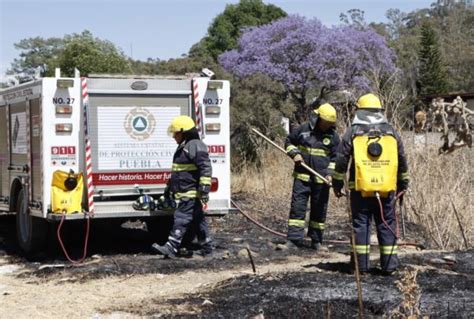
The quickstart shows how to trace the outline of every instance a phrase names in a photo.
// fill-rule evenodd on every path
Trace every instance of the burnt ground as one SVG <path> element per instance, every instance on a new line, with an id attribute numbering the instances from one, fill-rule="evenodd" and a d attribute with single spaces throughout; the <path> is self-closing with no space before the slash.
<path id="1" fill-rule="evenodd" d="M 261 315 L 268 318 L 358 318 L 357 293 L 353 275 L 349 274 L 347 262 L 319 262 L 315 264 L 308 263 L 301 266 L 311 270 L 303 272 L 293 272 L 277 274 L 247 275 L 221 282 L 218 287 L 200 294 L 191 294 L 176 298 L 147 300 L 145 304 L 140 304 L 126 308 L 111 308 L 116 311 L 129 311 L 143 316 L 162 314 L 166 317 L 247 318 Z M 419 315 L 435 318 L 472 318 L 474 311 L 473 251 L 451 254 L 458 259 L 454 265 L 438 262 L 430 262 L 443 257 L 442 253 L 431 253 L 421 258 L 417 255 L 406 255 L 401 261 L 405 264 L 398 273 L 389 277 L 383 276 L 375 270 L 371 274 L 362 276 L 362 291 L 366 318 L 373 318 L 398 314 L 406 315 L 410 312 L 399 311 L 405 297 L 395 283 L 401 280 L 405 273 L 413 270 L 414 265 L 421 264 L 428 269 L 419 272 L 416 284 L 420 291 Z"/>
<path id="2" fill-rule="evenodd" d="M 73 275 L 74 280 L 84 281 L 101 278 L 111 275 L 131 275 L 157 273 L 162 274 L 176 274 L 191 270 L 213 269 L 214 271 L 246 267 L 252 269 L 246 248 L 250 249 L 252 256 L 256 263 L 284 263 L 287 257 L 295 252 L 286 250 L 276 250 L 277 245 L 284 243 L 283 239 L 271 236 L 246 222 L 242 223 L 243 219 L 237 215 L 210 219 L 210 227 L 213 233 L 215 252 L 211 258 L 203 258 L 191 247 L 190 254 L 177 259 L 164 259 L 160 256 L 151 253 L 150 247 L 153 242 L 163 240 L 149 233 L 144 223 L 140 221 L 126 222 L 120 227 L 97 221 L 92 223 L 88 247 L 88 257 L 84 263 L 77 266 L 70 264 L 64 256 L 57 242 L 46 252 L 28 259 L 21 256 L 16 245 L 14 236 L 15 220 L 10 216 L 0 216 L 0 254 L 6 254 L 11 262 L 22 262 L 30 271 L 21 273 L 21 276 L 28 277 L 34 276 L 39 280 L 50 280 Z M 64 228 L 63 233 L 74 233 L 78 236 L 63 239 L 72 259 L 78 259 L 82 256 L 83 244 L 84 224 Z M 311 257 L 314 253 L 310 248 L 305 248 L 299 253 Z"/>
<path id="3" fill-rule="evenodd" d="M 316 254 L 307 247 L 300 250 L 277 249 L 282 240 L 257 228 L 248 222 L 240 215 L 233 214 L 220 218 L 212 218 L 211 225 L 216 247 L 214 255 L 210 258 L 203 258 L 195 255 L 171 260 L 150 254 L 149 247 L 156 239 L 141 221 L 126 222 L 122 227 L 114 227 L 108 223 L 93 223 L 87 259 L 82 265 L 74 266 L 67 262 L 56 245 L 45 254 L 36 257 L 34 261 L 28 261 L 18 253 L 14 238 L 15 220 L 10 216 L 0 216 L 0 256 L 10 263 L 24 265 L 24 271 L 15 275 L 20 280 L 27 279 L 38 286 L 59 280 L 65 283 L 85 283 L 112 277 L 123 278 L 152 274 L 172 276 L 192 272 L 197 274 L 209 272 L 217 273 L 230 270 L 241 271 L 239 275 L 202 289 L 199 293 L 183 294 L 166 298 L 148 298 L 141 302 L 123 305 L 106 305 L 98 310 L 103 313 L 122 313 L 143 316 L 232 318 L 262 315 L 269 318 L 357 317 L 358 309 L 356 285 L 348 263 L 349 255 L 347 245 L 329 245 L 329 252 Z M 407 314 L 408 310 L 402 307 L 407 301 L 407 294 L 403 294 L 397 284 L 406 274 L 414 271 L 418 272 L 414 285 L 418 288 L 419 304 L 415 308 L 421 316 L 468 318 L 474 314 L 474 250 L 450 253 L 433 251 L 425 253 L 411 249 L 404 252 L 401 258 L 403 266 L 399 272 L 389 277 L 382 276 L 376 269 L 362 278 L 363 296 L 366 315 L 371 317 Z M 63 231 L 80 235 L 65 240 L 73 258 L 79 258 L 82 253 L 82 243 L 83 225 L 73 225 Z M 328 233 L 328 239 L 338 240 L 347 238 L 347 232 L 342 224 Z M 280 271 L 297 255 L 301 263 L 296 270 Z M 274 221 L 268 218 L 263 223 L 284 231 L 284 221 Z M 246 248 L 250 249 L 257 271 L 253 274 Z M 261 274 L 259 269 L 273 267 L 281 269 L 277 272 L 267 271 Z"/>

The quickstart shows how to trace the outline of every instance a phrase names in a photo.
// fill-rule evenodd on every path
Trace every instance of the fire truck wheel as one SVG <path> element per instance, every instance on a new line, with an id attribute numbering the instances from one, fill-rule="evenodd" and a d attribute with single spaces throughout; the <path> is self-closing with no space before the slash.
<path id="1" fill-rule="evenodd" d="M 45 247 L 48 229 L 48 225 L 46 221 L 37 217 L 30 215 L 30 213 L 23 188 L 19 193 L 17 202 L 16 213 L 16 224 L 18 244 L 23 252 L 28 256 L 41 250 Z"/>

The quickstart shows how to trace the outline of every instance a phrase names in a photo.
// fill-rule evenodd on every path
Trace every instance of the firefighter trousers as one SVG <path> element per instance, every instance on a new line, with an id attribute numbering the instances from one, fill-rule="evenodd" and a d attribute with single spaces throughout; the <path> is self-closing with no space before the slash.
<path id="1" fill-rule="evenodd" d="M 310 208 L 310 221 L 308 227 L 308 236 L 315 242 L 322 243 L 325 225 L 329 195 L 329 187 L 324 184 L 317 184 L 311 178 L 308 182 L 295 178 L 294 180 L 288 226 L 288 230 L 287 239 L 293 241 L 299 241 L 304 239 L 305 219 L 308 200 L 311 197 Z"/>
<path id="2" fill-rule="evenodd" d="M 397 226 L 394 205 L 395 205 L 393 192 L 386 198 L 381 198 L 383 212 L 383 220 L 381 214 L 379 202 L 376 197 L 362 197 L 361 192 L 351 191 L 351 200 L 352 220 L 355 233 L 355 245 L 360 271 L 364 272 L 369 271 L 370 267 L 369 261 L 370 253 L 371 220 L 373 218 L 375 222 L 380 250 L 380 262 L 382 271 L 389 272 L 396 270 L 399 265 L 399 261 L 397 253 L 397 239 L 395 235 L 397 232 L 396 228 Z"/>
<path id="3" fill-rule="evenodd" d="M 196 198 L 182 198 L 179 203 L 174 215 L 174 224 L 168 239 L 168 244 L 176 251 L 178 250 L 187 232 L 192 234 L 192 236 L 197 235 L 199 242 L 203 244 L 210 244 L 209 232 L 207 220 L 205 218 L 201 201 Z"/>

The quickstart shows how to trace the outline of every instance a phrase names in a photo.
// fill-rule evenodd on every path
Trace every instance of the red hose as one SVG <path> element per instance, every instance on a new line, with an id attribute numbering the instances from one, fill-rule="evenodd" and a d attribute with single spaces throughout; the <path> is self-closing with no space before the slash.
<path id="1" fill-rule="evenodd" d="M 231 203 L 237 208 L 237 210 L 249 220 L 259 227 L 275 235 L 286 238 L 286 235 L 277 231 L 271 229 L 265 226 L 254 219 L 247 214 L 232 200 L 231 199 Z"/>
<path id="2" fill-rule="evenodd" d="M 396 233 L 390 228 L 388 224 L 384 218 L 383 209 L 379 195 L 377 198 L 379 203 L 381 218 L 386 227 L 390 230 L 397 240 L 398 238 L 399 240 L 399 229 L 398 218 L 396 212 L 396 201 L 398 200 L 404 195 L 405 191 L 401 191 L 395 198 L 393 204 L 393 210 L 395 215 L 396 227 Z M 425 249 L 426 248 L 424 245 L 415 243 L 407 242 L 400 242 L 399 241 L 398 246 L 413 246 L 421 249 Z"/>
<path id="3" fill-rule="evenodd" d="M 61 236 L 61 230 L 63 223 L 65 219 L 65 213 L 63 213 L 62 217 L 57 229 L 57 237 L 61 247 L 64 254 L 70 263 L 74 264 L 78 264 L 82 263 L 85 259 L 87 255 L 87 250 L 89 234 L 90 224 L 90 220 L 89 216 L 86 215 L 87 219 L 86 226 L 86 231 L 84 243 L 83 255 L 81 259 L 77 260 L 75 260 L 71 259 L 62 241 Z"/>
<path id="4" fill-rule="evenodd" d="M 392 208 L 395 216 L 396 226 L 396 231 L 397 235 L 396 237 L 397 239 L 400 238 L 400 230 L 397 213 L 396 214 L 396 209 L 397 201 L 401 200 L 406 191 L 404 190 L 397 194 L 392 204 Z"/>
<path id="5" fill-rule="evenodd" d="M 378 193 L 376 193 L 376 197 L 378 201 L 380 210 L 380 214 L 382 221 L 395 237 L 397 239 L 399 239 L 400 235 L 400 233 L 398 219 L 396 212 L 396 202 L 404 195 L 405 191 L 401 191 L 395 198 L 392 204 L 392 209 L 395 216 L 396 228 L 395 232 L 393 231 L 386 221 L 384 217 L 383 207 L 381 201 L 380 197 Z"/>
<path id="6" fill-rule="evenodd" d="M 384 217 L 383 208 L 380 197 L 378 193 L 376 193 L 376 198 L 377 198 L 380 210 L 380 214 L 382 221 L 386 227 L 390 230 L 390 232 L 394 235 L 395 239 L 399 239 L 398 238 L 397 234 L 393 231 L 386 221 Z M 398 234 L 398 223 L 396 217 L 397 216 L 395 216 L 397 232 Z"/>
<path id="7" fill-rule="evenodd" d="M 232 200 L 231 201 L 231 202 L 236 209 L 246 218 L 257 226 L 264 230 L 277 236 L 287 238 L 286 234 L 273 230 L 265 226 L 256 220 L 246 213 Z M 400 242 L 399 241 L 398 246 L 413 246 L 422 249 L 426 249 L 423 245 L 415 243 L 407 242 Z M 344 240 L 324 240 L 324 242 L 332 244 L 346 244 L 350 245 L 350 241 Z M 375 246 L 379 244 L 377 244 L 370 244 Z M 397 198 L 398 200 L 398 195 Z"/>

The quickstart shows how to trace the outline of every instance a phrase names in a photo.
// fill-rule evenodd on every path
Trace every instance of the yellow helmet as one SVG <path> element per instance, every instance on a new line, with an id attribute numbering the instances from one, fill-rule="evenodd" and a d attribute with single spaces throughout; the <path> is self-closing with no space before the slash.
<path id="1" fill-rule="evenodd" d="M 188 116 L 178 116 L 173 119 L 169 127 L 168 128 L 168 133 L 170 134 L 178 132 L 183 132 L 188 131 L 196 126 L 193 119 Z"/>
<path id="2" fill-rule="evenodd" d="M 317 109 L 315 111 L 316 114 L 319 114 L 319 118 L 320 118 L 328 122 L 335 123 L 337 119 L 337 114 L 336 110 L 331 104 L 327 103 L 326 103 L 324 104 L 323 104 Z"/>
<path id="3" fill-rule="evenodd" d="M 361 96 L 357 102 L 357 108 L 376 109 L 382 109 L 382 107 L 380 99 L 375 95 L 371 93 Z"/>

